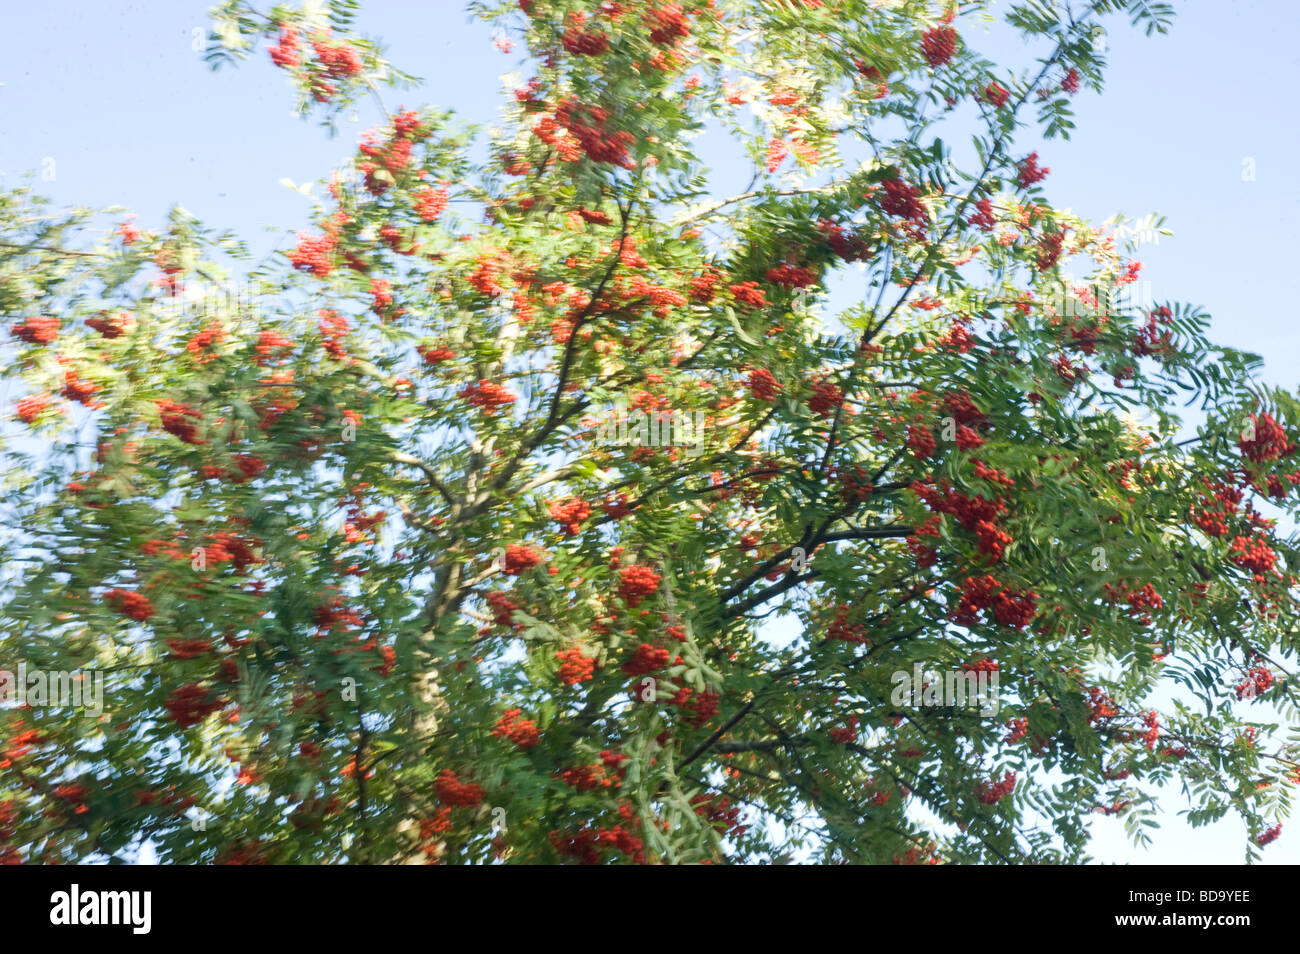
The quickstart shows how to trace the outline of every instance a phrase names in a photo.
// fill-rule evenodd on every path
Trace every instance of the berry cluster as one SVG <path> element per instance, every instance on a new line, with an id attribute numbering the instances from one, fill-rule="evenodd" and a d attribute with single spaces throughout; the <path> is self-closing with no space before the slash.
<path id="1" fill-rule="evenodd" d="M 92 401 L 93 395 L 99 391 L 100 387 L 92 382 L 80 379 L 76 372 L 72 370 L 65 372 L 65 385 L 60 393 L 67 399 L 84 405 L 93 409 L 101 407 L 101 403 Z"/>
<path id="2" fill-rule="evenodd" d="M 1036 266 L 1039 271 L 1045 271 L 1055 266 L 1059 260 L 1063 250 L 1065 235 L 1064 229 L 1042 234 L 1038 244 L 1038 253 L 1036 257 Z"/>
<path id="3" fill-rule="evenodd" d="M 56 339 L 61 322 L 59 318 L 44 316 L 34 316 L 14 325 L 11 332 L 14 337 L 31 344 L 48 344 Z"/>
<path id="4" fill-rule="evenodd" d="M 298 66 L 301 62 L 298 31 L 289 25 L 281 24 L 278 45 L 267 47 L 273 62 L 278 68 L 292 68 Z"/>
<path id="5" fill-rule="evenodd" d="M 562 661 L 557 676 L 561 682 L 572 685 L 592 679 L 595 665 L 595 659 L 584 654 L 580 648 L 575 647 L 568 650 L 563 650 L 556 653 L 556 658 Z"/>
<path id="6" fill-rule="evenodd" d="M 561 38 L 561 43 L 570 54 L 577 56 L 596 56 L 607 52 L 610 45 L 608 35 L 601 31 L 586 28 L 586 14 L 581 12 L 571 14 L 567 19 L 565 31 Z"/>
<path id="7" fill-rule="evenodd" d="M 609 776 L 602 765 L 597 763 L 566 769 L 559 773 L 560 779 L 579 792 L 618 787 L 619 783 L 617 778 Z"/>
<path id="8" fill-rule="evenodd" d="M 1010 96 L 1010 92 L 994 80 L 986 86 L 983 94 L 986 101 L 999 108 L 1005 105 Z"/>
<path id="9" fill-rule="evenodd" d="M 924 224 L 927 218 L 927 211 L 920 199 L 920 188 L 907 183 L 901 179 L 888 179 L 883 182 L 883 196 L 879 201 L 879 206 L 884 213 L 907 220 L 919 225 Z"/>
<path id="10" fill-rule="evenodd" d="M 957 447 L 962 450 L 975 450 L 986 442 L 975 430 L 967 425 L 960 425 L 957 429 L 955 436 Z M 995 479 L 988 475 L 997 475 L 1001 472 L 986 467 L 982 461 L 976 460 L 975 465 L 977 476 L 986 479 Z"/>
<path id="11" fill-rule="evenodd" d="M 572 498 L 563 502 L 553 501 L 548 502 L 548 511 L 551 517 L 559 523 L 566 536 L 573 536 L 579 532 L 581 522 L 588 518 L 591 513 L 591 505 L 579 498 Z"/>
<path id="12" fill-rule="evenodd" d="M 840 604 L 836 608 L 836 616 L 827 627 L 827 640 L 867 644 L 871 642 L 866 635 L 868 629 L 864 623 L 850 618 L 850 607 Z"/>
<path id="13" fill-rule="evenodd" d="M 846 504 L 854 508 L 866 502 L 875 492 L 874 484 L 867 469 L 861 465 L 856 464 L 834 469 L 828 475 L 830 480 L 839 484 L 840 498 Z"/>
<path id="14" fill-rule="evenodd" d="M 1163 609 L 1163 599 L 1153 585 L 1148 583 L 1139 587 L 1134 584 L 1120 584 L 1114 585 L 1107 583 L 1103 587 L 1108 600 L 1115 603 L 1127 602 L 1129 606 L 1129 615 L 1139 619 L 1143 625 L 1148 625 L 1153 621 L 1149 611 Z"/>
<path id="15" fill-rule="evenodd" d="M 998 516 L 1007 510 L 1005 498 L 999 496 L 990 501 L 982 495 L 971 497 L 945 486 L 939 488 L 918 481 L 911 488 L 932 512 L 953 516 L 962 527 L 975 534 L 979 551 L 992 562 L 998 562 L 1013 538 L 995 523 Z"/>
<path id="16" fill-rule="evenodd" d="M 102 313 L 95 317 L 86 320 L 86 325 L 99 333 L 106 339 L 115 339 L 124 333 L 130 322 L 130 314 L 123 312 L 116 316 L 109 316 Z"/>
<path id="17" fill-rule="evenodd" d="M 357 50 L 344 44 L 332 44 L 323 39 L 314 41 L 312 45 L 318 60 L 328 76 L 335 79 L 341 79 L 356 76 L 362 71 L 363 65 L 360 55 Z"/>
<path id="18" fill-rule="evenodd" d="M 636 168 L 636 164 L 629 154 L 629 149 L 636 138 L 628 131 L 612 131 L 607 125 L 611 115 L 606 108 L 581 103 L 571 98 L 560 104 L 555 113 L 556 121 L 572 135 L 583 152 L 594 162 L 611 164 L 630 169 Z"/>
<path id="19" fill-rule="evenodd" d="M 1019 162 L 1017 166 L 1018 172 L 1017 178 L 1022 188 L 1027 188 L 1045 178 L 1051 172 L 1050 168 L 1038 166 L 1038 153 L 1035 151 Z"/>
<path id="20" fill-rule="evenodd" d="M 672 700 L 673 704 L 693 714 L 687 721 L 691 726 L 698 729 L 704 726 L 717 714 L 721 697 L 719 693 L 706 690 L 697 693 L 690 687 L 682 687 L 674 696 Z"/>
<path id="21" fill-rule="evenodd" d="M 430 346 L 419 350 L 420 353 L 426 363 L 431 364 L 436 364 L 456 357 L 456 352 L 449 348 L 437 346 Z"/>
<path id="22" fill-rule="evenodd" d="M 1026 736 L 1028 728 L 1028 719 L 1024 717 L 1019 717 L 1008 721 L 1007 726 L 1010 730 L 1003 740 L 1005 743 L 1012 744 L 1019 742 Z"/>
<path id="23" fill-rule="evenodd" d="M 817 273 L 811 268 L 786 264 L 775 267 L 768 268 L 765 273 L 765 279 L 770 283 L 780 285 L 787 288 L 805 288 L 816 284 L 818 280 Z"/>
<path id="24" fill-rule="evenodd" d="M 1143 725 L 1145 730 L 1141 737 L 1146 747 L 1150 751 L 1154 751 L 1159 735 L 1159 721 L 1157 712 L 1150 710 L 1143 717 Z"/>
<path id="25" fill-rule="evenodd" d="M 350 360 L 345 346 L 345 342 L 350 330 L 350 324 L 347 318 L 332 310 L 323 309 L 318 312 L 319 319 L 318 329 L 323 339 L 323 348 L 333 359 L 346 362 Z"/>
<path id="26" fill-rule="evenodd" d="M 206 560 L 210 563 L 218 564 L 230 561 L 236 572 L 242 574 L 249 566 L 262 562 L 256 557 L 255 548 L 261 541 L 245 539 L 237 534 L 226 531 L 219 531 L 208 536 L 203 546 Z"/>
<path id="27" fill-rule="evenodd" d="M 651 10 L 647 18 L 650 28 L 650 41 L 656 45 L 663 46 L 671 46 L 690 35 L 690 26 L 680 5 L 672 2 L 660 8 Z"/>
<path id="28" fill-rule="evenodd" d="M 434 783 L 435 791 L 439 800 L 446 806 L 463 807 L 472 807 L 481 803 L 486 795 L 483 788 L 471 782 L 461 782 L 455 773 L 449 769 L 442 769 Z"/>
<path id="29" fill-rule="evenodd" d="M 816 416 L 827 417 L 843 402 L 843 391 L 828 378 L 812 383 L 813 396 L 807 402 L 808 407 Z"/>
<path id="30" fill-rule="evenodd" d="M 292 347 L 292 341 L 275 331 L 265 330 L 259 332 L 255 352 L 254 363 L 260 366 L 265 366 L 268 360 L 282 358 L 284 352 Z"/>
<path id="31" fill-rule="evenodd" d="M 757 400 L 769 402 L 773 401 L 783 388 L 768 369 L 759 368 L 750 371 L 747 378 L 747 385 L 752 396 Z"/>
<path id="32" fill-rule="evenodd" d="M 1008 771 L 1000 781 L 986 782 L 982 781 L 976 784 L 976 793 L 982 803 L 992 805 L 998 803 L 1001 799 L 1012 792 L 1016 786 L 1017 773 Z"/>
<path id="33" fill-rule="evenodd" d="M 504 559 L 504 568 L 507 575 L 518 576 L 542 562 L 542 554 L 531 546 L 520 544 L 512 544 L 506 548 Z"/>
<path id="34" fill-rule="evenodd" d="M 172 401 L 167 398 L 154 401 L 159 410 L 163 429 L 188 444 L 200 445 L 208 442 L 198 437 L 198 428 L 202 418 L 202 413 L 186 404 Z"/>
<path id="35" fill-rule="evenodd" d="M 704 818 L 722 836 L 739 836 L 747 830 L 748 826 L 740 824 L 740 808 L 732 804 L 730 797 L 723 795 L 715 795 L 707 792 L 703 792 L 690 799 L 696 814 Z"/>
<path id="36" fill-rule="evenodd" d="M 642 600 L 654 594 L 659 587 L 661 579 L 660 575 L 649 567 L 633 565 L 623 569 L 620 573 L 619 594 L 630 608 L 636 608 Z"/>
<path id="37" fill-rule="evenodd" d="M 957 31 L 950 26 L 944 25 L 926 31 L 922 36 L 922 54 L 931 68 L 945 64 L 954 56 L 956 49 Z"/>
<path id="38" fill-rule="evenodd" d="M 353 629 L 364 625 L 364 620 L 353 610 L 349 608 L 345 600 L 340 597 L 334 597 L 316 607 L 313 613 L 313 621 L 318 627 L 316 634 L 318 638 L 324 637 L 341 624 L 345 629 Z"/>
<path id="39" fill-rule="evenodd" d="M 864 261 L 869 259 L 871 250 L 869 241 L 864 237 L 829 220 L 823 219 L 818 222 L 817 228 L 832 253 L 845 262 Z"/>
<path id="40" fill-rule="evenodd" d="M 767 303 L 764 291 L 757 282 L 749 281 L 732 285 L 729 288 L 736 302 L 749 308 L 760 309 L 767 307 Z"/>
<path id="41" fill-rule="evenodd" d="M 191 682 L 172 691 L 165 702 L 164 706 L 173 722 L 182 728 L 187 728 L 198 724 L 225 705 L 227 701 L 215 696 L 211 691 Z"/>
<path id="42" fill-rule="evenodd" d="M 937 447 L 937 443 L 930 428 L 915 425 L 907 427 L 907 446 L 917 460 L 926 460 L 933 456 Z"/>
<path id="43" fill-rule="evenodd" d="M 516 400 L 516 395 L 503 386 L 494 383 L 485 379 L 467 385 L 462 391 L 460 396 L 468 401 L 470 405 L 480 408 L 486 416 L 492 416 L 498 409 L 512 403 Z"/>
<path id="44" fill-rule="evenodd" d="M 186 344 L 187 352 L 200 364 L 206 364 L 218 357 L 217 345 L 226 338 L 226 333 L 220 322 L 214 320 L 192 337 Z"/>
<path id="45" fill-rule="evenodd" d="M 513 613 L 520 608 L 503 593 L 498 591 L 492 591 L 487 594 L 486 600 L 493 611 L 493 622 L 498 625 L 517 629 L 521 628 L 521 624 L 515 623 L 513 619 Z"/>
<path id="46" fill-rule="evenodd" d="M 548 834 L 551 844 L 560 855 L 577 859 L 582 865 L 596 865 L 601 862 L 603 849 L 610 848 L 626 854 L 635 864 L 644 864 L 646 860 L 643 839 L 635 835 L 630 824 L 634 818 L 632 810 L 627 804 L 619 807 L 619 813 L 623 821 L 611 827 L 602 827 L 598 829 L 586 828 L 568 834 L 553 830 Z"/>
<path id="47" fill-rule="evenodd" d="M 1089 687 L 1087 702 L 1089 709 L 1089 715 L 1088 720 L 1089 724 L 1100 723 L 1104 726 L 1111 719 L 1119 714 L 1119 710 L 1109 696 L 1098 687 Z"/>
<path id="48" fill-rule="evenodd" d="M 1248 671 L 1246 680 L 1236 687 L 1236 694 L 1238 701 L 1246 698 L 1255 699 L 1274 685 L 1275 678 L 1270 670 L 1262 666 L 1255 666 Z"/>
<path id="49" fill-rule="evenodd" d="M 449 204 L 449 193 L 446 187 L 440 187 L 436 189 L 431 186 L 425 186 L 415 192 L 414 196 L 416 213 L 424 222 L 431 222 L 436 221 Z"/>
<path id="50" fill-rule="evenodd" d="M 30 396 L 19 400 L 16 405 L 17 416 L 26 423 L 30 424 L 49 407 L 48 395 L 40 394 Z"/>
<path id="51" fill-rule="evenodd" d="M 715 294 L 716 287 L 721 281 L 723 277 L 722 273 L 715 271 L 710 271 L 701 275 L 692 277 L 689 283 L 689 297 L 691 301 L 704 304 L 711 302 Z"/>
<path id="52" fill-rule="evenodd" d="M 855 715 L 850 715 L 845 726 L 832 729 L 829 734 L 833 742 L 837 744 L 846 744 L 857 740 L 860 721 L 859 717 Z"/>
<path id="53" fill-rule="evenodd" d="M 299 242 L 296 248 L 288 253 L 288 257 L 293 267 L 301 271 L 309 272 L 317 278 L 327 278 L 335 268 L 334 254 L 338 243 L 336 237 L 329 233 L 319 236 L 313 236 L 300 232 L 297 237 Z"/>
<path id="54" fill-rule="evenodd" d="M 991 198 L 980 198 L 975 204 L 976 210 L 967 220 L 968 224 L 979 228 L 983 231 L 991 231 L 996 224 Z"/>
<path id="55" fill-rule="evenodd" d="M 1248 440 L 1244 435 L 1239 439 L 1238 444 L 1244 456 L 1257 463 L 1293 454 L 1300 446 L 1289 440 L 1285 431 L 1270 414 L 1251 415 L 1253 437 Z"/>
<path id="56" fill-rule="evenodd" d="M 541 743 L 540 734 L 535 722 L 528 719 L 521 719 L 522 709 L 515 708 L 506 711 L 497 722 L 491 733 L 495 736 L 508 739 L 519 747 L 525 749 L 533 747 Z"/>
<path id="57" fill-rule="evenodd" d="M 1037 594 L 1031 591 L 1017 591 L 1001 583 L 991 576 L 986 575 L 982 577 L 970 577 L 963 580 L 959 603 L 951 618 L 956 623 L 968 626 L 975 624 L 978 612 L 992 610 L 992 617 L 1002 625 L 1022 630 L 1034 617 L 1037 611 Z"/>
<path id="58" fill-rule="evenodd" d="M 1266 573 L 1276 573 L 1278 554 L 1267 544 L 1262 536 L 1251 538 L 1237 535 L 1230 545 L 1230 559 L 1234 564 L 1253 572 L 1255 582 L 1262 583 L 1266 581 Z"/>
<path id="59" fill-rule="evenodd" d="M 637 648 L 632 657 L 621 667 L 624 672 L 632 676 L 644 675 L 661 670 L 667 666 L 669 662 L 670 654 L 668 649 L 653 646 L 647 643 L 641 643 Z"/>
<path id="60" fill-rule="evenodd" d="M 106 593 L 104 599 L 120 613 L 136 621 L 143 622 L 153 617 L 156 612 L 148 597 L 140 593 L 118 588 L 114 588 Z"/>

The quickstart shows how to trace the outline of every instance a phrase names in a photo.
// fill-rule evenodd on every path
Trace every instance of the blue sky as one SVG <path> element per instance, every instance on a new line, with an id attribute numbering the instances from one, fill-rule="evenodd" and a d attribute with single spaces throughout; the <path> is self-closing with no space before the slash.
<path id="1" fill-rule="evenodd" d="M 1078 95 L 1075 139 L 1039 145 L 1042 163 L 1053 170 L 1045 185 L 1054 202 L 1098 222 L 1119 211 L 1134 217 L 1159 211 L 1175 234 L 1139 254 L 1155 298 L 1198 303 L 1212 314 L 1215 340 L 1264 355 L 1266 381 L 1294 389 L 1300 327 L 1279 291 L 1300 256 L 1294 222 L 1300 214 L 1300 180 L 1293 174 L 1300 136 L 1291 104 L 1300 59 L 1300 5 L 1290 0 L 1197 0 L 1180 4 L 1170 36 L 1148 38 L 1116 19 L 1107 39 L 1110 68 L 1105 95 Z M 54 174 L 37 185 L 61 205 L 128 206 L 144 227 L 157 227 L 169 206 L 178 202 L 210 227 L 236 229 L 256 251 L 269 248 L 306 222 L 312 201 L 279 184 L 283 177 L 301 183 L 322 177 L 351 152 L 357 134 L 377 122 L 368 106 L 332 140 L 318 127 L 294 116 L 290 84 L 261 51 L 239 69 L 210 73 L 195 47 L 195 32 L 206 33 L 205 0 L 87 3 L 82 0 L 5 1 L 0 51 L 0 184 L 13 187 L 24 169 Z M 500 75 L 517 69 L 517 57 L 495 51 L 486 25 L 468 22 L 459 0 L 369 0 L 362 5 L 362 31 L 387 43 L 391 60 L 426 81 L 418 91 L 384 94 L 389 105 L 436 103 L 480 123 L 492 123 L 499 103 Z M 1097 819 L 1094 855 L 1111 863 L 1240 863 L 1243 829 L 1234 819 L 1194 832 L 1173 815 L 1186 804 L 1170 792 L 1154 848 L 1141 852 L 1127 843 L 1119 820 Z M 1023 62 L 1027 51 L 1003 37 L 966 37 L 993 61 Z M 1263 855 L 1268 863 L 1300 862 L 1300 834 L 1286 831 Z M 1010 4 L 994 0 L 995 14 Z"/>

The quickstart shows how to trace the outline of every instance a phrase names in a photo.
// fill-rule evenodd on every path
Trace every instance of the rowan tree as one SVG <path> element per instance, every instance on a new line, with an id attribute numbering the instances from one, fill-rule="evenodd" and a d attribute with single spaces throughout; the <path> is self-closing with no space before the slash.
<path id="1" fill-rule="evenodd" d="M 361 35 L 351 0 L 261 9 L 231 0 L 213 9 L 212 62 L 282 73 L 304 113 L 329 125 L 365 101 L 385 117 L 333 176 L 315 219 L 264 262 L 180 210 L 154 230 L 112 213 L 57 210 L 26 186 L 0 193 L 0 294 L 15 403 L 7 429 L 2 663 L 108 673 L 103 715 L 35 704 L 6 710 L 0 728 L 0 853 L 13 862 L 122 857 L 148 840 L 164 862 L 740 862 L 787 859 L 848 863 L 1081 861 L 1094 813 L 1122 814 L 1139 843 L 1153 824 L 1155 792 L 1182 785 L 1197 825 L 1239 812 L 1249 830 L 1248 857 L 1275 838 L 1299 777 L 1296 745 L 1278 735 L 1278 713 L 1293 713 L 1297 548 L 1277 522 L 1298 505 L 1300 403 L 1257 382 L 1259 358 L 1209 343 L 1204 312 L 1173 300 L 1120 302 L 1139 277 L 1130 222 L 1094 226 L 1050 203 L 1048 158 L 1017 144 L 1029 133 L 1067 149 L 1073 97 L 1103 90 L 1106 26 L 1165 33 L 1169 8 L 1141 0 L 1012 4 L 855 0 L 535 0 L 470 5 L 516 47 L 523 77 L 490 136 L 442 108 L 388 108 L 413 81 Z M 998 673 L 1000 709 L 898 704 L 894 675 L 922 671 Z M 982 20 L 1000 15 L 1024 37 L 1025 63 L 993 63 L 979 53 Z M 603 428 L 618 409 L 652 425 L 620 444 Z M 735 153 L 721 182 L 699 155 L 723 142 Z M 190 297 L 232 280 L 240 295 Z"/>

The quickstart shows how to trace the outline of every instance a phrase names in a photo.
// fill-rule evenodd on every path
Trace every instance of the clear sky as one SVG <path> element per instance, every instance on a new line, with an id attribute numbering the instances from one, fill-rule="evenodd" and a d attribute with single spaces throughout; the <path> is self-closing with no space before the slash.
<path id="1" fill-rule="evenodd" d="M 1175 3 L 1178 13 L 1170 35 L 1149 38 L 1116 19 L 1107 39 L 1110 65 L 1106 94 L 1079 93 L 1075 137 L 1038 146 L 1052 201 L 1099 222 L 1117 211 L 1136 216 L 1159 211 L 1176 234 L 1139 254 L 1154 297 L 1198 303 L 1212 314 L 1215 340 L 1265 356 L 1267 382 L 1296 388 L 1300 322 L 1278 295 L 1300 258 L 1293 218 L 1300 219 L 1300 178 L 1294 176 L 1300 138 L 1292 100 L 1300 67 L 1300 4 L 1292 0 L 1193 0 Z M 38 187 L 62 205 L 125 206 L 138 214 L 141 227 L 157 227 L 169 206 L 178 202 L 210 227 L 236 230 L 257 250 L 268 249 L 306 222 L 312 201 L 279 183 L 316 181 L 352 152 L 357 134 L 377 122 L 367 107 L 332 140 L 316 125 L 294 117 L 290 84 L 261 51 L 237 70 L 208 71 L 194 41 L 207 27 L 206 0 L 40 0 L 0 0 L 0 184 L 12 187 L 24 169 L 46 172 Z M 518 56 L 495 51 L 486 25 L 468 21 L 460 0 L 362 0 L 361 30 L 386 42 L 392 62 L 426 81 L 418 91 L 384 94 L 389 106 L 433 103 L 487 125 L 496 118 L 502 74 L 518 69 Z M 1154 847 L 1141 852 L 1126 841 L 1120 820 L 1097 819 L 1094 855 L 1109 863 L 1241 863 L 1243 826 L 1234 819 L 1193 831 L 1174 814 L 1187 805 L 1170 791 Z M 1300 863 L 1300 829 L 1297 817 L 1262 855 L 1267 863 Z M 993 61 L 1023 62 L 1027 52 L 1002 38 L 966 37 Z"/>

